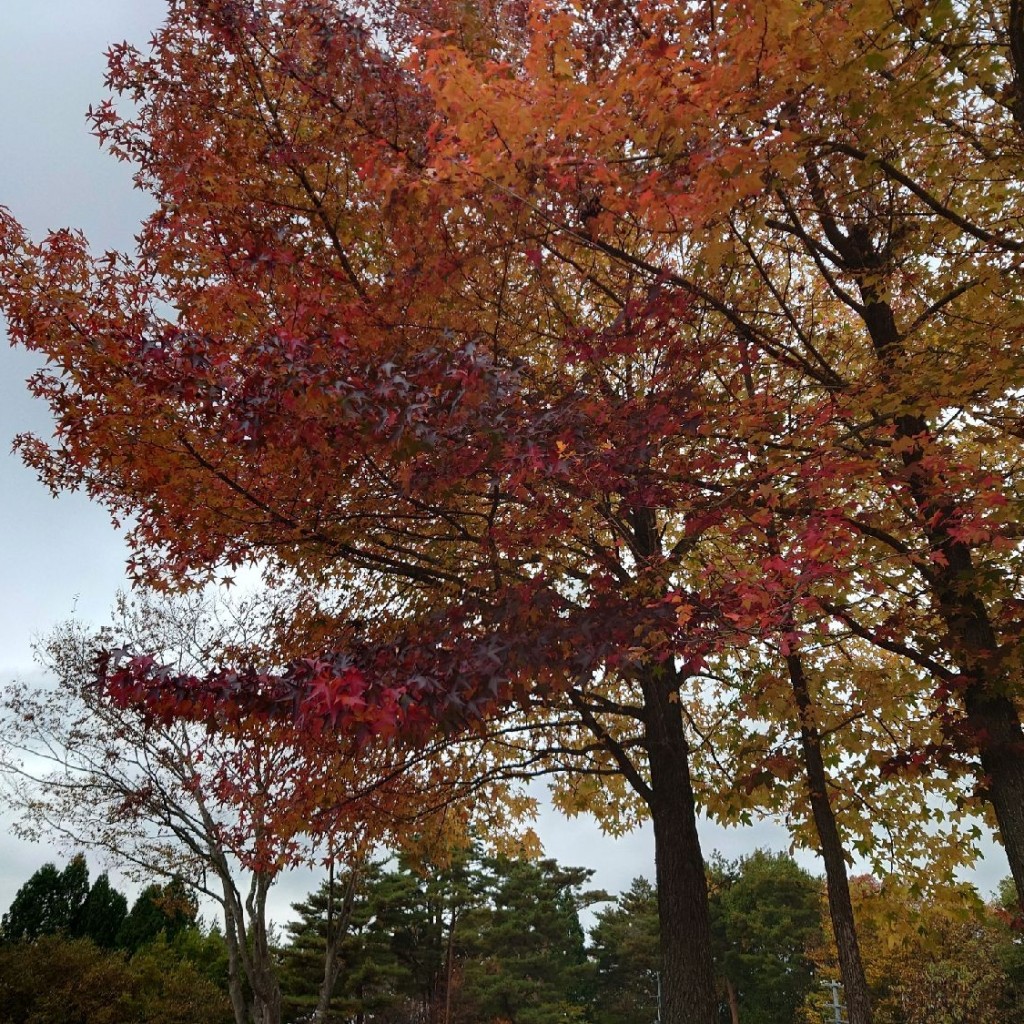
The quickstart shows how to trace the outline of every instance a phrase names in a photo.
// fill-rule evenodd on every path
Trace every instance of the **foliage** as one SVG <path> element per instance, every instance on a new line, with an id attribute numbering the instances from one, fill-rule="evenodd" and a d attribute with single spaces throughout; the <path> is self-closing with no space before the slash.
<path id="1" fill-rule="evenodd" d="M 43 935 L 62 934 L 68 937 L 81 936 L 83 912 L 89 893 L 88 870 L 84 856 L 78 855 L 60 872 L 53 863 L 47 863 L 32 875 L 16 894 L 9 910 L 4 914 L 0 928 L 5 941 L 33 940 Z"/>
<path id="2" fill-rule="evenodd" d="M 974 851 L 962 817 L 982 808 L 995 822 L 1024 895 L 1024 741 L 1019 708 L 1024 642 L 1021 446 L 1020 157 L 1024 135 L 1024 17 L 1019 0 L 676 3 L 445 2 L 342 5 L 329 0 L 180 0 L 146 54 L 124 43 L 111 51 L 109 86 L 132 101 L 130 114 L 104 102 L 91 113 L 96 132 L 156 200 L 133 255 L 93 256 L 71 231 L 33 242 L 10 216 L 0 222 L 0 299 L 14 339 L 50 360 L 30 384 L 56 414 L 55 440 L 21 439 L 22 454 L 52 488 L 84 487 L 130 527 L 136 575 L 173 586 L 226 577 L 245 562 L 293 585 L 292 632 L 263 663 L 166 672 L 152 655 L 110 656 L 103 671 L 115 699 L 156 716 L 293 727 L 313 746 L 392 750 L 373 739 L 431 741 L 513 707 L 546 736 L 538 770 L 568 769 L 562 805 L 608 812 L 614 826 L 650 812 L 656 837 L 668 1019 L 709 1022 L 713 1011 L 707 893 L 694 813 L 698 799 L 727 821 L 765 811 L 785 813 L 797 840 L 824 850 L 847 990 L 856 993 L 842 843 L 877 851 L 876 829 L 888 829 L 897 866 L 934 858 L 940 882 Z M 914 843 L 953 814 L 954 841 Z M 854 1024 L 871 1019 L 858 987 Z"/>
<path id="3" fill-rule="evenodd" d="M 121 946 L 121 930 L 125 926 L 128 915 L 127 901 L 124 895 L 111 886 L 107 875 L 104 871 L 90 887 L 88 895 L 82 909 L 81 935 L 92 940 L 100 947 L 108 949 Z"/>
<path id="4" fill-rule="evenodd" d="M 590 973 L 578 911 L 600 895 L 582 891 L 590 872 L 580 868 L 564 868 L 551 861 L 485 856 L 476 848 L 456 853 L 448 863 L 415 862 L 405 857 L 390 865 L 368 866 L 360 871 L 352 912 L 345 920 L 347 934 L 336 952 L 341 963 L 331 1008 L 321 1019 L 344 1021 L 360 1017 L 396 1023 L 410 1021 L 487 1023 L 513 1018 L 534 1023 L 585 1019 Z M 290 943 L 282 950 L 285 1005 L 297 1009 L 315 1005 L 327 938 L 328 883 L 295 908 L 301 919 L 289 926 Z M 348 880 L 336 882 L 335 906 Z"/>
<path id="5" fill-rule="evenodd" d="M 215 1024 L 226 1024 L 233 1019 L 226 995 L 187 963 L 166 955 L 157 947 L 149 947 L 129 961 L 123 953 L 102 951 L 90 941 L 49 934 L 32 942 L 8 943 L 0 947 L 0 1018 L 8 1024 Z"/>
<path id="6" fill-rule="evenodd" d="M 759 850 L 734 862 L 716 860 L 710 865 L 712 930 L 717 971 L 723 987 L 723 1004 L 735 1003 L 743 1024 L 786 1024 L 793 1021 L 807 994 L 815 985 L 811 950 L 822 941 L 821 882 L 799 867 L 791 857 Z M 723 1011 L 723 1021 L 730 1019 L 727 1009 Z"/>
<path id="7" fill-rule="evenodd" d="M 177 927 L 165 913 L 172 902 L 186 907 L 188 887 L 216 901 L 222 908 L 237 1012 L 244 1017 L 247 998 L 275 1007 L 279 996 L 266 919 L 267 895 L 281 872 L 293 864 L 320 856 L 343 864 L 371 841 L 408 842 L 413 828 L 441 846 L 458 840 L 472 815 L 503 835 L 523 828 L 518 818 L 531 807 L 511 783 L 487 777 L 493 758 L 479 740 L 458 745 L 443 738 L 413 750 L 394 748 L 356 754 L 345 737 L 306 737 L 285 722 L 274 728 L 210 730 L 182 721 L 155 721 L 143 712 L 121 710 L 102 700 L 91 678 L 95 645 L 118 643 L 158 653 L 180 671 L 231 659 L 254 659 L 273 647 L 284 625 L 274 603 L 257 595 L 236 603 L 193 594 L 172 599 L 140 594 L 119 599 L 110 626 L 97 631 L 74 621 L 58 628 L 40 648 L 44 664 L 62 680 L 62 689 L 13 685 L 0 702 L 0 760 L 7 801 L 21 812 L 18 830 L 33 838 L 54 836 L 100 847 L 147 879 L 163 874 L 176 892 L 163 891 L 155 904 L 144 891 L 121 927 L 116 944 L 134 950 L 164 930 L 172 940 Z M 473 812 L 471 801 L 477 793 L 484 795 Z"/>
<path id="8" fill-rule="evenodd" d="M 457 1008 L 451 1019 L 466 1022 L 500 1022 L 511 1018 L 526 1024 L 546 1024 L 584 1020 L 591 973 L 585 951 L 579 911 L 605 894 L 583 892 L 592 872 L 582 868 L 564 868 L 548 858 L 537 862 L 488 857 L 481 862 L 475 884 L 476 901 L 461 915 L 455 928 L 455 947 L 458 951 Z"/>
<path id="9" fill-rule="evenodd" d="M 1010 1024 L 1019 1020 L 1024 1006 L 1024 988 L 1021 984 L 1019 933 L 1009 926 L 1006 912 L 982 903 L 972 888 L 961 885 L 936 894 L 925 894 L 893 875 L 881 881 L 864 875 L 854 885 L 855 905 L 866 969 L 879 1024 Z M 824 974 L 833 970 L 833 955 L 824 949 L 816 957 Z M 820 1022 L 819 998 L 808 999 L 807 1021 Z"/>
<path id="10" fill-rule="evenodd" d="M 641 877 L 633 880 L 629 889 L 619 895 L 614 904 L 597 912 L 595 925 L 590 932 L 590 953 L 595 965 L 594 997 L 591 1014 L 594 1024 L 624 1024 L 628 1021 L 652 1021 L 657 1018 L 658 1008 L 657 994 L 661 966 L 658 936 L 659 928 L 656 893 L 650 882 Z"/>
<path id="11" fill-rule="evenodd" d="M 731 863 L 716 856 L 708 867 L 713 951 L 719 997 L 718 1019 L 724 1024 L 736 1019 L 745 1024 L 791 1024 L 815 982 L 811 954 L 822 941 L 821 882 L 803 870 L 788 856 L 758 850 Z M 611 906 L 599 912 L 591 936 L 590 956 L 595 960 L 596 978 L 592 1017 L 596 1024 L 615 1024 L 656 1019 L 659 970 L 657 894 L 650 883 L 640 877 Z"/>
<path id="12" fill-rule="evenodd" d="M 194 895 L 184 886 L 179 878 L 163 885 L 154 882 L 142 889 L 124 920 L 117 936 L 118 946 L 132 952 L 152 943 L 162 934 L 170 943 L 184 930 L 195 925 L 198 909 Z"/>
<path id="13" fill-rule="evenodd" d="M 6 942 L 31 941 L 45 935 L 62 935 L 67 938 L 87 938 L 102 948 L 120 947 L 127 911 L 126 897 L 111 886 L 106 873 L 101 874 L 93 884 L 89 884 L 88 869 L 84 855 L 76 854 L 60 872 L 52 863 L 46 864 L 32 875 L 18 891 L 0 924 L 0 939 Z"/>
<path id="14" fill-rule="evenodd" d="M 351 870 L 336 875 L 332 872 L 319 889 L 291 908 L 298 917 L 285 926 L 287 942 L 280 951 L 285 1014 L 295 1018 L 309 1017 L 318 1006 L 324 1022 L 346 1021 L 359 1014 L 374 1014 L 388 1004 L 396 969 L 387 957 L 370 948 L 370 934 L 378 927 L 374 894 L 381 881 L 381 865 L 371 861 L 361 866 L 354 878 Z M 325 957 L 332 957 L 337 973 L 330 988 L 330 1002 L 326 1008 L 320 1006 L 325 975 Z"/>

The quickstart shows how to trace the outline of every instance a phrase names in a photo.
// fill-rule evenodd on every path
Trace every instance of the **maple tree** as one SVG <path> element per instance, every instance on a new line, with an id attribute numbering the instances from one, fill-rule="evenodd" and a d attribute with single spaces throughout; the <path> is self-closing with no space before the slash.
<path id="1" fill-rule="evenodd" d="M 1022 1003 L 1019 942 L 1004 910 L 982 901 L 972 887 L 959 883 L 924 895 L 914 882 L 895 874 L 880 880 L 871 876 L 854 877 L 852 884 L 870 986 L 880 1021 L 919 1024 L 936 1020 L 1004 1023 L 1018 1019 Z M 831 1000 L 826 993 L 810 993 L 801 1020 L 817 1023 Z M 835 950 L 828 946 L 812 951 L 821 975 L 835 975 Z"/>
<path id="2" fill-rule="evenodd" d="M 415 829 L 441 844 L 458 841 L 470 818 L 467 801 L 479 795 L 480 809 L 472 819 L 502 835 L 502 805 L 509 794 L 509 785 L 477 778 L 488 759 L 478 751 L 441 743 L 414 751 L 368 750 L 359 757 L 337 735 L 317 736 L 313 747 L 291 729 L 210 730 L 182 720 L 159 721 L 137 709 L 121 709 L 103 700 L 93 681 L 92 663 L 97 646 L 129 645 L 179 672 L 230 658 L 247 659 L 272 644 L 274 614 L 258 596 L 232 603 L 196 594 L 169 599 L 143 594 L 120 598 L 110 626 L 97 632 L 73 621 L 57 628 L 40 647 L 40 663 L 57 677 L 58 687 L 13 684 L 0 702 L 0 797 L 20 814 L 14 829 L 24 835 L 98 847 L 134 872 L 167 877 L 215 901 L 222 911 L 232 1005 L 238 1022 L 254 1019 L 270 1024 L 280 1020 L 281 999 L 267 911 L 267 898 L 283 873 L 296 864 L 359 862 L 370 843 L 406 843 Z M 129 949 L 150 938 L 149 924 L 166 917 L 150 899 L 137 902 L 126 928 Z"/>
<path id="3" fill-rule="evenodd" d="M 882 2 L 584 3 L 531 2 L 338 5 L 327 0 L 180 0 L 147 55 L 125 44 L 111 50 L 109 86 L 136 102 L 127 115 L 108 102 L 92 111 L 96 131 L 158 202 L 133 256 L 91 257 L 82 238 L 66 231 L 34 244 L 8 216 L 0 228 L 0 297 L 14 337 L 51 361 L 32 383 L 57 415 L 57 441 L 21 440 L 22 453 L 53 487 L 81 486 L 130 522 L 138 577 L 176 585 L 252 561 L 304 588 L 284 669 L 174 676 L 146 658 L 105 666 L 116 699 L 147 702 L 154 713 L 286 720 L 313 738 L 340 731 L 358 744 L 471 727 L 497 708 L 537 701 L 572 707 L 603 764 L 620 772 L 653 817 L 669 1022 L 713 1019 L 706 883 L 694 816 L 692 710 L 731 692 L 799 741 L 805 801 L 825 863 L 852 1022 L 871 1019 L 827 765 L 869 734 L 828 722 L 831 689 L 845 685 L 852 715 L 876 722 L 878 743 L 863 760 L 873 779 L 911 773 L 913 785 L 970 777 L 995 818 L 1020 892 L 1024 892 L 1024 741 L 1018 712 L 1021 641 L 1020 321 L 1018 180 L 1024 34 L 1019 3 Z M 768 749 L 750 779 L 783 763 Z"/>

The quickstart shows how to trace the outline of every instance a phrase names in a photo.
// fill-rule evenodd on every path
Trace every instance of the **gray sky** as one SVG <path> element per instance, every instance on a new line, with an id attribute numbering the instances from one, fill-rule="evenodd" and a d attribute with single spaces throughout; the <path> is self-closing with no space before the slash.
<path id="1" fill-rule="evenodd" d="M 131 188 L 130 169 L 101 152 L 85 121 L 86 107 L 103 99 L 104 49 L 123 38 L 143 46 L 164 15 L 163 0 L 49 0 L 35 5 L 19 0 L 0 0 L 0 125 L 5 148 L 0 163 L 0 204 L 8 207 L 36 238 L 64 225 L 83 229 L 95 250 L 131 248 L 133 232 L 149 206 L 145 197 Z M 125 548 L 104 511 L 81 495 L 51 496 L 8 450 L 11 439 L 20 432 L 50 433 L 48 412 L 28 396 L 23 382 L 35 365 L 31 356 L 1 344 L 0 361 L 0 683 L 32 672 L 31 641 L 72 613 L 102 623 L 119 587 L 125 586 Z M 595 884 L 618 892 L 637 874 L 653 875 L 653 842 L 648 828 L 616 842 L 605 838 L 589 819 L 569 821 L 547 812 L 538 827 L 549 854 L 564 863 L 596 868 Z M 0 818 L 0 912 L 6 909 L 17 888 L 47 859 L 65 860 L 67 853 L 22 843 L 4 835 L 6 819 Z M 766 823 L 749 829 L 702 828 L 702 843 L 707 854 L 716 848 L 731 859 L 760 845 L 783 850 L 789 842 L 783 829 Z M 289 906 L 317 883 L 315 874 L 299 871 L 280 885 L 272 914 L 281 921 Z M 1008 871 L 998 850 L 974 879 L 985 893 Z M 818 870 L 814 858 L 801 857 L 806 866 Z M 95 876 L 99 861 L 91 856 Z"/>

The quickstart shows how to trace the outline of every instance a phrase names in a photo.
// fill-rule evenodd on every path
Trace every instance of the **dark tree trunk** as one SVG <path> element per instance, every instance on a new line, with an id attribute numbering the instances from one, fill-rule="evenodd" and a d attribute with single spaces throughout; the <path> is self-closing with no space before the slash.
<path id="1" fill-rule="evenodd" d="M 640 675 L 643 705 L 644 744 L 649 766 L 649 786 L 630 778 L 649 806 L 654 834 L 662 967 L 661 978 L 661 1024 L 717 1024 L 717 1002 L 712 961 L 707 878 L 697 830 L 696 806 L 690 774 L 689 753 L 679 698 L 679 675 L 672 660 L 642 668 Z M 654 510 L 644 507 L 629 511 L 635 550 L 643 560 L 660 558 L 661 541 Z"/>
<path id="2" fill-rule="evenodd" d="M 677 678 L 671 665 L 649 671 L 643 681 L 646 745 L 650 769 L 650 808 L 654 833 L 662 963 L 662 1024 L 715 1024 L 718 1015 L 712 964 L 707 882 L 697 831 L 696 808 L 689 770 L 689 754 L 677 691 Z"/>
<path id="3" fill-rule="evenodd" d="M 949 531 L 958 522 L 957 497 L 926 463 L 924 446 L 932 431 L 926 419 L 909 404 L 895 419 L 895 438 L 915 442 L 901 454 L 905 477 L 931 553 L 941 556 L 924 576 L 946 629 L 946 648 L 963 677 L 961 692 L 968 730 L 967 742 L 977 750 L 985 776 L 984 794 L 993 806 L 1020 903 L 1024 909 L 1024 736 L 1019 713 L 1001 677 L 1000 645 L 987 608 L 979 593 L 971 549 Z M 864 317 L 878 360 L 895 374 L 893 359 L 902 342 L 890 304 L 879 300 L 874 286 L 860 287 L 865 303 Z"/>
<path id="4" fill-rule="evenodd" d="M 872 1018 L 870 999 L 856 932 L 843 846 L 829 798 L 819 730 L 815 724 L 812 701 L 799 654 L 792 653 L 785 658 L 799 715 L 801 744 L 808 784 L 810 804 L 825 868 L 829 910 L 837 947 L 840 968 L 847 1004 L 849 1024 L 871 1024 Z"/>

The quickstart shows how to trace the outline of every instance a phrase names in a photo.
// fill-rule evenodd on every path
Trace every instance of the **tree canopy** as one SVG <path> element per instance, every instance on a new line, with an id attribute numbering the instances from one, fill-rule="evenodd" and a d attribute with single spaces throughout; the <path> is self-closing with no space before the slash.
<path id="1" fill-rule="evenodd" d="M 314 740 L 341 735 L 363 750 L 478 728 L 513 710 L 548 728 L 546 753 L 593 808 L 626 785 L 654 822 L 667 1022 L 710 1024 L 715 1010 L 707 884 L 695 818 L 698 803 L 726 820 L 767 811 L 787 815 L 797 839 L 821 852 L 852 1024 L 872 1020 L 845 864 L 849 844 L 876 851 L 876 829 L 888 830 L 892 857 L 948 877 L 971 843 L 912 845 L 912 837 L 972 813 L 990 815 L 1024 895 L 1024 785 L 1021 417 L 1020 158 L 1024 136 L 1024 14 L 1019 0 L 766 0 L 713 3 L 528 0 L 343 5 L 330 0 L 179 0 L 146 53 L 125 43 L 111 49 L 108 84 L 131 108 L 107 100 L 91 111 L 96 133 L 156 201 L 133 254 L 96 255 L 70 230 L 34 242 L 8 214 L 0 222 L 0 300 L 14 339 L 48 359 L 31 384 L 57 417 L 54 441 L 21 438 L 21 453 L 52 488 L 82 487 L 130 526 L 137 577 L 175 587 L 226 577 L 247 562 L 294 586 L 293 630 L 270 668 L 246 663 L 181 674 L 148 655 L 109 654 L 102 671 L 115 701 L 211 722 L 282 721 Z"/>

